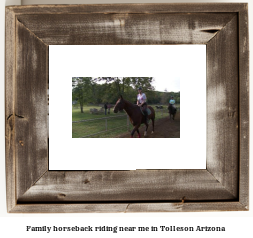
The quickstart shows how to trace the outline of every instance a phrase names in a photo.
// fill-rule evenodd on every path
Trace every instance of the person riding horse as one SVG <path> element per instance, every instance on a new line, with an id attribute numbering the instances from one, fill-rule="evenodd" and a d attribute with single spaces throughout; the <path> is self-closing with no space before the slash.
<path id="1" fill-rule="evenodd" d="M 144 120 L 144 118 L 142 110 L 138 105 L 130 103 L 130 102 L 124 99 L 123 99 L 122 95 L 121 95 L 115 104 L 113 112 L 116 113 L 122 110 L 124 110 L 127 114 L 129 116 L 129 120 L 133 126 L 134 127 L 131 133 L 131 137 L 133 138 L 135 131 L 136 133 L 137 131 L 139 139 L 141 137 L 139 129 L 142 123 L 143 125 L 143 122 L 146 126 L 146 128 L 144 132 L 144 136 L 146 136 L 149 125 Z M 155 133 L 154 132 L 155 112 L 155 111 L 151 106 L 147 106 L 148 109 L 146 110 L 150 110 L 150 115 L 148 116 L 149 118 L 152 122 L 152 130 L 151 134 Z M 141 104 L 143 103 L 145 108 L 145 106 L 146 102 L 139 102 L 139 99 L 137 103 L 137 104 Z M 142 99 L 140 99 L 140 101 L 145 100 L 142 93 Z"/>
<path id="2" fill-rule="evenodd" d="M 137 101 L 137 105 L 141 107 L 145 117 L 145 120 L 148 124 L 148 118 L 147 105 L 146 100 L 147 102 L 147 98 L 145 94 L 145 93 L 142 92 L 142 88 L 140 86 L 138 89 Z"/>
<path id="3" fill-rule="evenodd" d="M 176 110 L 174 97 L 172 95 L 171 98 L 169 102 L 170 105 L 172 105 L 172 107 Z"/>
<path id="4" fill-rule="evenodd" d="M 169 102 L 168 111 L 169 109 L 170 118 L 170 120 L 172 115 L 173 121 L 177 110 L 175 106 L 175 101 L 172 95 L 171 98 Z"/>

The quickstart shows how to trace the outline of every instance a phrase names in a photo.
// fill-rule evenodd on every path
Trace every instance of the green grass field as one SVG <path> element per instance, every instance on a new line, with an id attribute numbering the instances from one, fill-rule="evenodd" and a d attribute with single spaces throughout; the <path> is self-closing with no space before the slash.
<path id="1" fill-rule="evenodd" d="M 91 138 L 112 138 L 118 135 L 125 133 L 129 130 L 132 130 L 132 126 L 130 122 L 128 127 L 127 116 L 125 112 L 121 113 L 114 113 L 112 107 L 109 114 L 105 115 L 104 113 L 98 114 L 91 114 L 90 111 L 91 108 L 95 108 L 99 110 L 102 107 L 96 106 L 86 106 L 82 109 L 84 109 L 84 113 L 80 113 L 80 108 L 77 106 L 72 106 L 72 122 L 84 120 L 90 120 L 84 122 L 84 121 L 76 123 L 72 123 L 72 138 L 88 137 Z M 168 116 L 168 111 L 166 106 L 164 106 L 164 109 L 157 109 L 153 106 L 156 112 L 156 120 L 163 118 Z M 92 121 L 89 119 L 99 119 Z M 92 136 L 88 136 L 92 134 L 96 134 Z M 115 118 L 119 115 L 120 117 Z M 107 131 L 105 130 L 107 126 Z M 121 127 L 123 128 L 116 128 Z"/>
<path id="2" fill-rule="evenodd" d="M 99 110 L 102 108 L 98 106 L 86 106 L 83 108 L 84 112 L 85 113 L 81 113 L 80 111 L 80 107 L 76 106 L 73 106 L 72 109 L 72 121 L 77 121 L 89 119 L 94 119 L 98 118 L 105 117 L 104 113 L 98 114 L 92 114 L 90 113 L 90 109 L 95 108 Z M 114 116 L 119 115 L 114 113 L 113 114 L 113 110 L 111 107 L 110 112 L 111 110 L 110 114 L 106 115 L 106 117 Z"/>

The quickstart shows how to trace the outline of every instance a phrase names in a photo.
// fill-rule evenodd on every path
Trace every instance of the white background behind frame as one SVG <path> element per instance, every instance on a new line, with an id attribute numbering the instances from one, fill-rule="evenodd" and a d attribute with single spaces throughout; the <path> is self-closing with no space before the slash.
<path id="1" fill-rule="evenodd" d="M 94 45 L 72 46 L 58 45 L 49 45 L 49 149 L 49 170 L 124 170 L 147 169 L 206 169 L 206 45 L 200 45 Z M 155 77 L 166 80 L 174 79 L 175 75 L 180 78 L 180 138 L 164 138 L 134 139 L 111 138 L 93 140 L 93 138 L 72 138 L 72 77 L 104 77 L 108 76 L 127 77 Z M 197 107 L 196 113 L 193 113 L 193 106 Z M 167 126 L 173 123 L 172 120 Z"/>
<path id="2" fill-rule="evenodd" d="M 57 214 L 8 214 L 6 211 L 5 153 L 5 144 L 4 129 L 5 125 L 4 108 L 4 76 L 1 81 L 0 87 L 2 94 L 2 98 L 0 106 L 2 111 L 1 124 L 1 129 L 2 133 L 0 148 L 1 153 L 0 180 L 0 221 L 2 225 L 2 234 L 5 236 L 21 236 L 34 238 L 34 233 L 27 233 L 24 228 L 28 223 L 36 226 L 45 225 L 79 225 L 89 224 L 92 225 L 104 225 L 106 220 L 108 225 L 117 225 L 124 224 L 125 226 L 138 225 L 142 225 L 146 226 L 159 224 L 164 225 L 177 225 L 181 226 L 185 224 L 189 225 L 193 224 L 214 225 L 221 225 L 226 226 L 226 233 L 187 233 L 187 237 L 202 238 L 204 234 L 208 237 L 224 238 L 224 234 L 227 237 L 236 237 L 249 236 L 252 232 L 253 210 L 251 206 L 249 212 L 242 211 L 238 212 L 189 212 L 167 213 L 104 213 L 79 213 L 71 214 L 67 213 Z M 125 3 L 129 2 L 142 3 L 153 3 L 155 0 L 109 0 L 105 1 L 101 0 L 50 0 L 23 0 L 21 4 L 60 4 L 64 3 L 73 4 L 80 3 L 85 4 L 94 3 Z M 3 77 L 4 74 L 4 51 L 5 47 L 4 42 L 5 33 L 4 24 L 4 10 L 5 6 L 14 4 L 19 5 L 21 0 L 7 0 L 0 3 L 2 14 L 2 18 L 0 27 L 1 36 L 0 40 L 1 44 L 1 59 L 0 72 Z M 246 0 L 214 0 L 213 3 L 218 2 L 245 2 L 249 3 L 249 21 L 250 45 L 253 45 L 253 25 L 252 23 L 253 5 L 252 1 Z M 209 0 L 162 0 L 158 2 L 172 3 L 170 2 L 197 2 L 201 3 L 208 2 L 212 2 Z M 181 237 L 186 233 L 158 233 L 157 237 L 168 237 L 168 235 L 175 237 Z M 253 204 L 253 183 L 252 176 L 250 176 L 250 204 Z M 61 237 L 69 237 L 72 233 L 65 233 L 60 233 Z M 112 233 L 102 233 L 104 237 L 111 237 Z M 84 233 L 79 235 L 73 233 L 74 237 L 84 237 Z M 144 233 L 148 237 L 153 237 L 154 233 Z M 45 233 L 40 234 L 36 233 L 37 237 L 45 237 Z M 118 237 L 130 236 L 127 232 Z M 253 72 L 253 64 L 250 64 L 250 72 Z M 90 237 L 97 237 L 97 232 L 93 235 L 89 233 Z M 252 110 L 253 101 L 251 97 L 250 109 Z M 138 233 L 130 235 L 133 237 L 139 237 Z M 249 90 L 253 90 L 253 85 L 251 82 Z M 252 163 L 250 163 L 250 175 L 252 172 Z M 250 51 L 250 58 L 252 58 L 253 51 Z M 252 134 L 253 127 L 250 127 L 250 134 Z M 250 145 L 252 146 L 253 141 L 250 139 Z M 51 236 L 58 237 L 59 233 Z"/>

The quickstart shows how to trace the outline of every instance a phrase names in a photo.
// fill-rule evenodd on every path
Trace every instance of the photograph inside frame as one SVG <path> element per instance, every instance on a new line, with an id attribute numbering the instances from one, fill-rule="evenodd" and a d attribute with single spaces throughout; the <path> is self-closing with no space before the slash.
<path id="1" fill-rule="evenodd" d="M 159 77 L 72 77 L 72 138 L 180 138 L 180 78 L 176 77 L 172 77 L 167 80 L 163 80 Z"/>
<path id="2" fill-rule="evenodd" d="M 113 45 L 61 46 L 50 46 L 49 73 L 50 102 L 49 111 L 49 152 L 50 170 L 121 170 L 152 169 L 201 169 L 206 168 L 206 80 L 206 49 L 204 45 L 185 46 L 163 45 L 140 46 L 136 45 Z M 147 159 L 144 163 L 133 156 L 130 161 L 129 153 L 123 152 L 125 146 L 131 149 L 131 154 L 138 154 L 144 148 L 148 148 Z M 87 161 L 87 153 L 91 154 L 97 158 L 103 158 L 105 151 L 111 155 L 104 161 L 91 160 Z M 172 160 L 165 164 L 164 152 L 168 144 L 171 148 L 170 153 Z M 170 103 L 174 105 L 177 111 L 174 117 L 169 112 Z M 194 153 L 194 161 L 185 159 L 184 153 Z M 122 163 L 123 159 L 129 161 L 127 164 Z M 139 143 L 133 142 L 132 138 L 137 139 Z M 127 103 L 130 107 L 130 112 L 126 107 Z M 137 111 L 131 112 L 131 106 Z M 156 163 L 151 159 L 156 157 Z M 71 163 L 68 161 L 71 156 Z M 94 53 L 99 51 L 99 55 Z M 59 163 L 57 158 L 61 158 Z M 147 133 L 146 126 L 148 122 Z"/>

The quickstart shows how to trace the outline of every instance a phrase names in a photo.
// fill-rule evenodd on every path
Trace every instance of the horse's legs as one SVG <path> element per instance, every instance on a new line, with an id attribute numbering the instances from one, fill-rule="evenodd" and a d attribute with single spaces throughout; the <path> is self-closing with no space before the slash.
<path id="1" fill-rule="evenodd" d="M 140 129 L 137 129 L 138 137 L 141 138 L 141 136 L 139 130 Z"/>
<path id="2" fill-rule="evenodd" d="M 131 134 L 131 138 L 133 138 L 133 136 L 136 130 L 138 132 L 138 129 L 140 125 L 136 125 L 132 131 Z M 138 134 L 139 134 L 140 133 L 138 133 Z"/>
<path id="3" fill-rule="evenodd" d="M 154 118 L 150 119 L 152 120 L 152 130 L 151 134 L 155 133 L 154 132 Z"/>
<path id="4" fill-rule="evenodd" d="M 147 135 L 148 125 L 149 124 L 145 123 L 146 127 L 146 129 L 144 133 L 144 137 L 145 136 Z"/>
<path id="5" fill-rule="evenodd" d="M 131 137 L 132 139 L 134 134 L 136 130 L 136 129 L 134 128 L 131 133 Z"/>
<path id="6" fill-rule="evenodd" d="M 173 120 L 174 120 L 176 113 L 177 112 L 173 113 Z"/>

